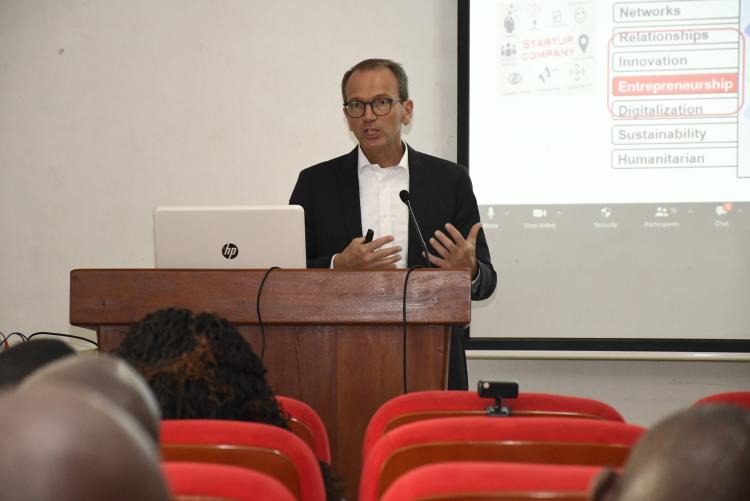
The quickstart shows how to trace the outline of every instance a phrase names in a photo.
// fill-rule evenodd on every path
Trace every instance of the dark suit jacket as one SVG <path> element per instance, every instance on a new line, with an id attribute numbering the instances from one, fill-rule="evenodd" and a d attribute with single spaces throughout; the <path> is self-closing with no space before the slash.
<path id="1" fill-rule="evenodd" d="M 305 169 L 300 174 L 289 203 L 303 206 L 305 213 L 307 264 L 309 268 L 328 268 L 333 255 L 342 251 L 354 238 L 362 236 L 357 162 L 359 153 L 356 148 L 347 154 Z M 480 221 L 479 213 L 468 172 L 464 167 L 448 161 L 418 152 L 409 147 L 409 187 L 411 204 L 430 251 L 434 253 L 428 239 L 439 229 L 445 231 L 444 224 L 450 222 L 465 236 L 473 224 Z M 476 247 L 477 261 L 480 272 L 480 283 L 472 292 L 472 299 L 483 299 L 492 294 L 496 285 L 496 273 L 492 265 L 483 229 L 479 234 Z M 417 231 L 410 219 L 409 224 L 409 245 L 407 259 L 408 266 L 425 265 Z"/>

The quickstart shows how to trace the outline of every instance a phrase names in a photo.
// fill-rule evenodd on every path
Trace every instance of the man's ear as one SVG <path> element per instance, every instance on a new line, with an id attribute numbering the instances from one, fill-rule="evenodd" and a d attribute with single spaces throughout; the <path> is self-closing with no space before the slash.
<path id="1" fill-rule="evenodd" d="M 413 110 L 413 101 L 409 99 L 403 103 L 404 108 L 405 112 L 402 118 L 402 125 L 408 125 L 411 121 Z"/>
<path id="2" fill-rule="evenodd" d="M 615 491 L 621 475 L 616 471 L 607 467 L 599 473 L 595 478 L 590 489 L 589 498 L 590 501 L 615 501 Z"/>

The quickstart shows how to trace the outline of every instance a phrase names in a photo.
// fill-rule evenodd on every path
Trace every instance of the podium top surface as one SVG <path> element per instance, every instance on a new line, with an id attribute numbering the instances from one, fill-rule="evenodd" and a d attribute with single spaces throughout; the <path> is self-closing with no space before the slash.
<path id="1" fill-rule="evenodd" d="M 77 326 L 127 325 L 137 322 L 147 314 L 168 307 L 178 307 L 217 313 L 237 325 L 258 325 L 256 305 L 259 288 L 266 270 L 117 269 L 77 269 L 70 272 L 70 323 Z M 407 270 L 361 271 L 322 270 L 318 269 L 298 270 L 280 269 L 269 272 L 261 291 L 260 308 L 263 325 L 378 325 L 401 324 L 403 320 L 403 299 Z M 413 325 L 447 324 L 463 325 L 470 322 L 470 271 L 464 270 L 418 269 L 409 274 L 406 296 L 406 322 Z"/>

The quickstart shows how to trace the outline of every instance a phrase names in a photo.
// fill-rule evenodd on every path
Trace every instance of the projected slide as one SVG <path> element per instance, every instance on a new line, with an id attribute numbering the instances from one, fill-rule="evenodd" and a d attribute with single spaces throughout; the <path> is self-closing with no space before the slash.
<path id="1" fill-rule="evenodd" d="M 489 300 L 472 305 L 472 338 L 505 338 L 750 340 L 750 116 L 748 93 L 750 0 L 617 1 L 613 0 L 470 1 L 467 46 L 459 54 L 468 60 L 468 130 L 458 130 L 467 140 L 469 167 L 493 261 L 498 272 L 498 290 Z"/>
<path id="2" fill-rule="evenodd" d="M 746 100 L 746 25 L 740 22 L 740 0 L 632 1 L 524 0 L 509 2 L 475 2 L 471 4 L 470 161 L 479 204 L 568 203 L 609 203 L 750 201 L 750 161 L 745 144 L 750 141 Z"/>

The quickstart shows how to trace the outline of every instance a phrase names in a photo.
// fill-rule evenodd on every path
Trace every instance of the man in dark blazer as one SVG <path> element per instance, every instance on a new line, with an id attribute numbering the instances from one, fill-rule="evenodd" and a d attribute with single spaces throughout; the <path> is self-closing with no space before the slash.
<path id="1" fill-rule="evenodd" d="M 467 170 L 457 164 L 416 151 L 401 140 L 401 127 L 411 121 L 413 103 L 408 96 L 408 81 L 402 66 L 390 60 L 370 59 L 359 63 L 345 74 L 342 83 L 344 110 L 350 129 L 359 141 L 359 146 L 345 155 L 302 170 L 289 202 L 301 206 L 305 211 L 307 264 L 311 268 L 360 269 L 379 269 L 427 264 L 427 257 L 434 267 L 470 269 L 472 273 L 472 299 L 486 299 L 496 287 L 496 272 L 492 266 L 486 240 L 482 231 L 477 204 Z M 462 331 L 456 328 L 451 337 L 451 351 L 448 387 L 452 389 L 467 389 L 467 375 Z M 428 244 L 429 255 L 425 258 L 417 231 L 398 195 L 401 189 L 408 189 L 413 210 Z M 375 230 L 376 239 L 365 243 L 363 223 Z"/>

